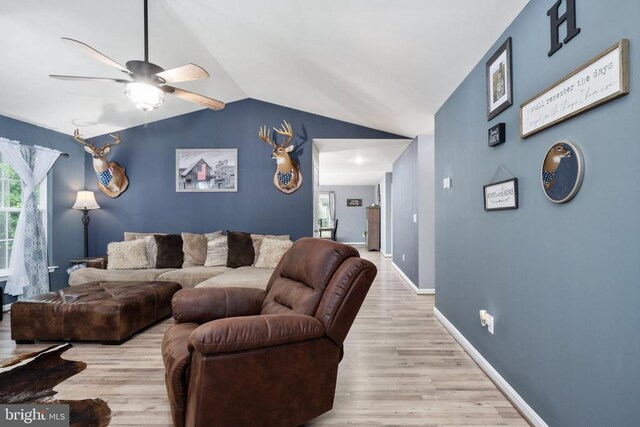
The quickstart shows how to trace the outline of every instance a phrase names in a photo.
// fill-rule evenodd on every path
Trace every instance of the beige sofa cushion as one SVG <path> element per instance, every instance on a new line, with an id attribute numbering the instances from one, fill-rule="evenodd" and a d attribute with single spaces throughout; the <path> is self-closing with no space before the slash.
<path id="1" fill-rule="evenodd" d="M 207 250 L 206 259 L 204 265 L 208 267 L 213 266 L 226 266 L 228 254 L 227 236 L 221 236 L 214 239 L 208 240 L 207 245 Z"/>
<path id="2" fill-rule="evenodd" d="M 149 264 L 149 268 L 156 268 L 157 262 L 157 255 L 158 249 L 156 241 L 154 236 L 146 236 L 137 240 L 144 240 L 146 244 L 147 250 L 147 256 Z"/>
<path id="3" fill-rule="evenodd" d="M 124 232 L 124 241 L 130 241 L 139 239 L 143 239 L 144 237 L 156 235 L 156 234 L 161 235 L 166 235 L 166 233 L 148 233 L 128 232 Z"/>
<path id="4" fill-rule="evenodd" d="M 167 272 L 160 275 L 157 280 L 171 281 L 176 282 L 185 287 L 194 287 L 198 284 L 208 279 L 215 277 L 224 273 L 225 275 L 230 269 L 225 266 L 210 267 L 199 266 L 195 267 L 191 267 L 173 270 Z"/>
<path id="5" fill-rule="evenodd" d="M 203 287 L 234 287 L 257 288 L 266 290 L 267 285 L 274 269 L 260 268 L 249 266 L 245 266 L 234 269 L 231 269 L 223 274 L 207 280 L 195 286 L 198 288 Z"/>
<path id="6" fill-rule="evenodd" d="M 261 246 L 264 238 L 268 238 L 282 240 L 290 240 L 290 235 L 271 235 L 251 234 L 251 237 L 254 249 L 254 254 L 255 256 L 253 265 L 255 265 L 255 261 L 258 259 Z"/>
<path id="7" fill-rule="evenodd" d="M 268 238 L 264 238 L 260 248 L 259 256 L 255 262 L 254 266 L 257 268 L 268 268 L 275 269 L 283 256 L 290 249 L 293 244 L 293 242 L 289 240 L 283 240 Z"/>
<path id="8" fill-rule="evenodd" d="M 86 283 L 97 281 L 150 281 L 157 280 L 158 276 L 167 272 L 172 271 L 172 269 L 151 269 L 129 270 L 108 270 L 92 268 L 86 268 L 74 271 L 70 274 L 69 281 L 69 286 L 75 286 Z"/>
<path id="9" fill-rule="evenodd" d="M 223 235 L 222 234 L 222 230 L 205 234 L 182 233 L 184 259 L 182 267 L 204 266 L 207 255 L 207 241 Z"/>
<path id="10" fill-rule="evenodd" d="M 132 241 L 116 242 L 109 243 L 107 247 L 108 261 L 107 269 L 114 270 L 148 269 L 149 265 L 147 257 L 147 246 L 144 240 L 136 240 Z"/>

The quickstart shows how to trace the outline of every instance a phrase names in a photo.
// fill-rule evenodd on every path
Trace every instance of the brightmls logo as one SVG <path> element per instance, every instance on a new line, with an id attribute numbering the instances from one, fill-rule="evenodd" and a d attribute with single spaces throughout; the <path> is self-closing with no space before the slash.
<path id="1" fill-rule="evenodd" d="M 51 405 L 0 405 L 0 427 L 26 426 L 49 427 L 69 427 L 69 404 L 53 404 Z"/>

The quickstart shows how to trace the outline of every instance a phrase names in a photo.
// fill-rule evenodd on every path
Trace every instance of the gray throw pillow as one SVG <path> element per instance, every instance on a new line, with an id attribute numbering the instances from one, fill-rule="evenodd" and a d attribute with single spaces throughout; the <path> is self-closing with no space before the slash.
<path id="1" fill-rule="evenodd" d="M 157 245 L 154 236 L 150 235 L 151 236 L 141 236 L 136 240 L 144 240 L 146 244 L 147 256 L 149 268 L 156 269 L 157 249 Z"/>
<path id="2" fill-rule="evenodd" d="M 225 266 L 227 262 L 228 255 L 227 240 L 227 236 L 221 236 L 217 238 L 212 239 L 207 242 L 207 256 L 205 261 L 204 266 L 208 267 L 217 266 Z"/>

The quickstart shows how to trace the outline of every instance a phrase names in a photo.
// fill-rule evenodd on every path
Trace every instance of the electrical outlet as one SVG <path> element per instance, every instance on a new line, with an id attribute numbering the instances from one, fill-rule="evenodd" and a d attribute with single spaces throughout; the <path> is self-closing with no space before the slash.
<path id="1" fill-rule="evenodd" d="M 417 214 L 414 213 L 413 216 L 413 222 L 416 223 L 417 223 Z"/>
<path id="2" fill-rule="evenodd" d="M 487 328 L 489 333 L 494 334 L 494 317 L 491 315 L 487 313 L 486 316 L 486 322 Z"/>
<path id="3" fill-rule="evenodd" d="M 402 261 L 405 262 L 405 254 L 402 254 Z"/>

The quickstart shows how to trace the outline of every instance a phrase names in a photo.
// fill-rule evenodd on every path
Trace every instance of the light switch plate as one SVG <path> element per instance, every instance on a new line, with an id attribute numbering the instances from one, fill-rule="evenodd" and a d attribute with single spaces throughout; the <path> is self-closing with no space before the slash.
<path id="1" fill-rule="evenodd" d="M 451 185 L 451 178 L 449 177 L 447 177 L 443 179 L 443 189 L 450 189 Z"/>
<path id="2" fill-rule="evenodd" d="M 486 320 L 488 331 L 490 334 L 494 334 L 494 317 L 491 315 L 487 313 L 486 318 Z"/>

